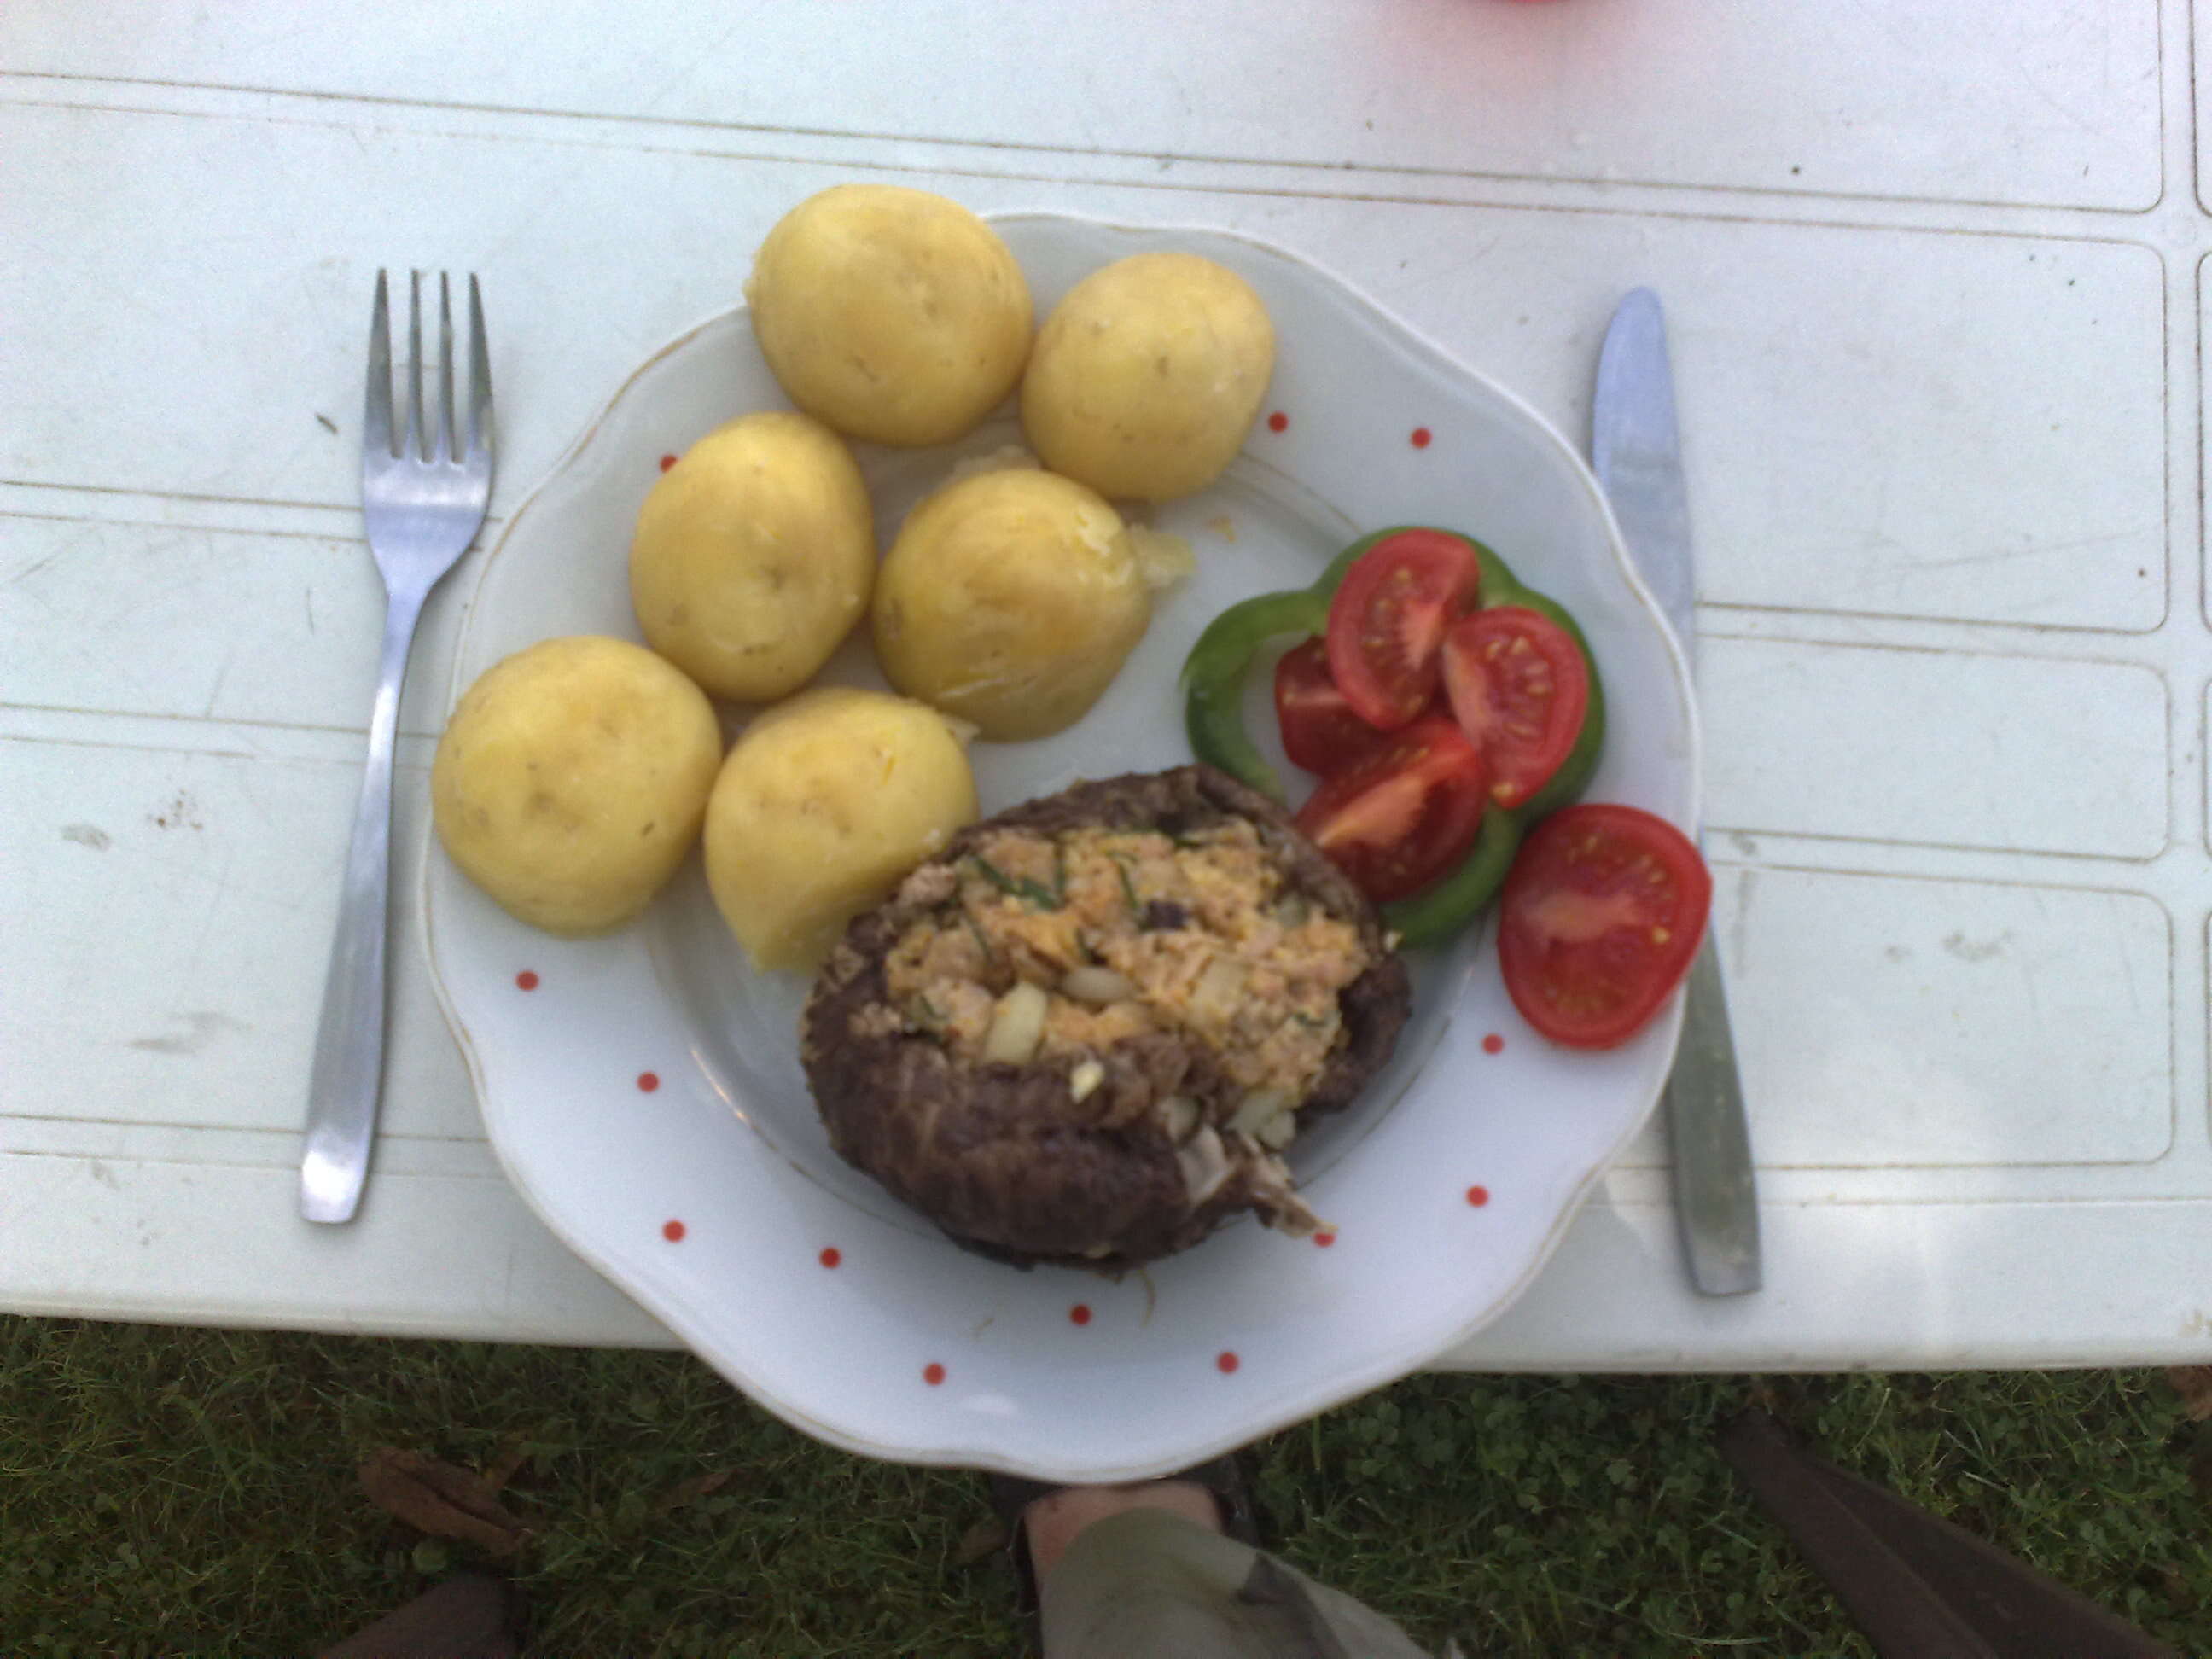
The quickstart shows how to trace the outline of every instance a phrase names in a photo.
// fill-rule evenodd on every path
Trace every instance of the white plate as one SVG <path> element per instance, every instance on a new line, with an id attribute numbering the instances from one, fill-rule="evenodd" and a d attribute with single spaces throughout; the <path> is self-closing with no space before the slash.
<path id="1" fill-rule="evenodd" d="M 1518 1020 L 1480 937 L 1419 967 L 1417 1014 L 1392 1067 L 1356 1109 L 1302 1140 L 1292 1159 L 1333 1242 L 1295 1242 L 1247 1221 L 1120 1283 L 1060 1268 L 1021 1273 L 962 1252 L 831 1153 L 805 1089 L 794 1043 L 802 980 L 751 973 L 712 909 L 696 859 L 641 923 L 607 940 L 562 942 L 508 919 L 434 851 L 425 871 L 430 955 L 442 1002 L 471 1066 L 491 1139 L 511 1178 L 550 1228 L 758 1402 L 823 1439 L 885 1459 L 1000 1468 L 1062 1481 L 1139 1479 L 1195 1462 L 1411 1371 L 1498 1316 L 1533 1279 L 1589 1186 L 1640 1127 L 1655 1103 L 1680 1023 L 1674 1007 L 1630 1045 L 1601 1056 L 1554 1049 Z M 1628 563 L 1594 481 L 1567 443 L 1516 398 L 1451 360 L 1334 279 L 1282 251 L 1219 233 L 1017 215 L 996 222 L 1028 272 L 1041 315 L 1084 273 L 1144 249 L 1187 248 L 1237 269 L 1261 294 L 1279 333 L 1274 384 L 1247 451 L 1217 488 L 1152 515 L 1194 543 L 1200 573 L 1163 602 L 1140 647 L 1093 713 L 1056 738 L 974 752 L 986 812 L 1077 779 L 1186 763 L 1176 672 L 1197 631 L 1231 601 L 1307 581 L 1358 530 L 1430 522 L 1478 534 L 1583 621 L 1609 690 L 1611 730 L 1592 794 L 1693 821 L 1698 740 L 1684 665 Z M 588 631 L 636 638 L 625 585 L 628 538 L 660 461 L 738 412 L 785 405 L 739 308 L 706 321 L 647 362 L 519 511 L 483 564 L 456 654 L 455 696 L 495 660 L 544 637 Z M 862 450 L 884 539 L 953 454 Z M 881 684 L 862 641 L 834 661 L 830 678 Z M 957 449 L 974 453 L 1018 439 L 1004 417 Z M 1264 732 L 1265 675 L 1255 675 L 1253 730 Z"/>

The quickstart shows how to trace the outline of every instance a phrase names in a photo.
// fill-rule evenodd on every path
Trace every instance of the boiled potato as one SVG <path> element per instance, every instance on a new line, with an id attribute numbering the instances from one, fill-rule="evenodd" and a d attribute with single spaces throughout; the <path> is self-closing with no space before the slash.
<path id="1" fill-rule="evenodd" d="M 677 669 L 642 647 L 612 638 L 582 636 L 550 639 L 501 660 L 477 679 L 455 709 L 435 750 L 431 784 L 434 829 L 447 854 L 468 878 L 517 918 L 554 933 L 574 936 L 605 932 L 636 916 L 677 869 L 696 838 L 721 757 L 720 732 L 707 696 Z"/>
<path id="2" fill-rule="evenodd" d="M 709 886 L 724 917 L 757 967 L 811 969 L 825 956 L 851 917 L 884 898 L 908 872 L 942 848 L 953 831 L 976 817 L 978 798 L 963 744 L 942 715 L 910 700 L 841 686 L 807 692 L 761 717 L 741 736 L 724 763 L 706 812 L 705 853 Z"/>
<path id="3" fill-rule="evenodd" d="M 843 433 L 880 444 L 910 447 L 946 442 L 965 434 L 1012 391 L 1031 343 L 1032 308 L 1026 282 L 1009 248 L 983 221 L 955 202 L 925 191 L 876 184 L 834 186 L 799 204 L 775 227 L 759 251 L 746 292 L 757 337 L 772 372 L 795 404 Z"/>
<path id="4" fill-rule="evenodd" d="M 653 486 L 641 512 L 633 537 L 629 570 L 633 610 L 648 643 L 712 694 L 738 702 L 769 701 L 795 690 L 814 674 L 847 635 L 866 606 L 876 563 L 872 508 L 862 476 L 842 439 L 804 415 L 778 411 L 751 414 L 725 424 L 696 443 Z"/>
<path id="5" fill-rule="evenodd" d="M 1109 504 L 1080 483 L 1033 468 L 1016 468 L 963 477 L 933 493 L 910 513 L 881 569 L 872 610 L 877 656 L 886 675 L 901 690 L 970 722 L 987 738 L 1005 740 L 1043 737 L 1079 720 L 1103 692 L 1147 626 L 1152 599 L 1128 531 Z"/>
<path id="6" fill-rule="evenodd" d="M 1275 335 L 1261 301 L 1242 278 L 1218 264 L 1187 252 L 1153 252 L 1126 258 L 1084 278 L 1055 307 L 1041 331 L 1023 381 L 1020 414 L 1028 439 L 1047 465 L 1110 497 L 1161 502 L 1193 494 L 1213 482 L 1239 451 L 1258 411 L 1272 373 Z"/>

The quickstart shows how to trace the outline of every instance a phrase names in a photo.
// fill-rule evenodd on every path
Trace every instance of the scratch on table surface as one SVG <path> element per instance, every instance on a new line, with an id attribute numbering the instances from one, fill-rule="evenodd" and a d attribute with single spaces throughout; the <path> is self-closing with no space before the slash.
<path id="1" fill-rule="evenodd" d="M 1741 873 L 1738 886 L 1736 904 L 1730 931 L 1730 946 L 1727 964 L 1740 974 L 1748 961 L 1749 920 L 1755 899 L 1759 872 L 1754 870 L 1745 870 Z"/>
<path id="2" fill-rule="evenodd" d="M 207 940 L 216 919 L 222 912 L 225 900 L 228 895 L 230 879 L 238 855 L 234 848 L 227 853 L 215 884 L 215 890 L 198 932 L 193 942 L 188 960 L 197 966 L 203 960 Z"/>
<path id="3" fill-rule="evenodd" d="M 1432 273 L 1424 278 L 1425 282 L 1432 283 L 1470 270 L 1486 261 L 1504 243 L 1506 233 L 1501 230 L 1480 238 L 1457 257 L 1449 259 Z"/>
<path id="4" fill-rule="evenodd" d="M 2132 956 L 2123 937 L 2118 952 L 2123 975 L 2127 988 L 2129 1009 L 2132 1012 L 2139 1012 L 2142 1006 L 2134 971 Z"/>
<path id="5" fill-rule="evenodd" d="M 1175 92 L 1184 116 L 1188 117 L 1195 113 L 1194 102 L 1188 87 L 1170 63 L 1162 66 L 1164 76 Z M 1173 157 L 1162 158 L 1172 162 Z"/>
<path id="6" fill-rule="evenodd" d="M 680 86 L 696 78 L 702 65 L 718 63 L 728 45 L 747 25 L 743 18 L 733 21 L 702 50 L 684 53 L 676 71 L 643 100 L 642 108 L 648 112 L 658 112 L 672 94 Z"/>
<path id="7" fill-rule="evenodd" d="M 243 769 L 238 779 L 239 793 L 264 825 L 273 830 L 278 829 L 276 821 L 252 787 L 253 774 L 251 769 Z M 296 913 L 306 901 L 296 896 L 289 902 L 277 901 L 278 907 Z"/>
<path id="8" fill-rule="evenodd" d="M 12 587 L 28 580 L 52 564 L 70 549 L 61 548 L 11 574 L 0 586 Z"/>
<path id="9" fill-rule="evenodd" d="M 148 1052 L 186 1056 L 198 1052 L 226 1032 L 245 1033 L 252 1030 L 249 1024 L 218 1011 L 190 1011 L 173 1016 L 189 1028 L 185 1032 L 139 1037 L 128 1040 L 126 1046 Z"/>
<path id="10" fill-rule="evenodd" d="M 1887 18 L 1879 13 L 1864 0 L 1851 0 L 1851 7 L 1863 20 L 1888 38 L 1891 42 L 1907 54 L 1909 59 L 1918 59 L 1924 49 Z"/>
<path id="11" fill-rule="evenodd" d="M 2014 559 L 2081 551 L 2132 540 L 2145 533 L 2144 527 L 2136 527 L 2049 541 L 2024 541 L 2019 544 L 1974 550 L 1954 556 L 1913 560 L 1911 568 L 1918 571 L 1934 571 L 2002 562 Z"/>
<path id="12" fill-rule="evenodd" d="M 2021 82 L 2037 95 L 2042 102 L 2081 133 L 2096 137 L 2100 130 L 2097 124 L 2075 109 L 2044 85 L 2031 64 L 2023 58 L 2017 65 Z"/>
<path id="13" fill-rule="evenodd" d="M 226 653 L 219 668 L 202 718 L 211 718 L 214 714 L 222 690 L 238 654 L 238 648 L 234 646 Z"/>

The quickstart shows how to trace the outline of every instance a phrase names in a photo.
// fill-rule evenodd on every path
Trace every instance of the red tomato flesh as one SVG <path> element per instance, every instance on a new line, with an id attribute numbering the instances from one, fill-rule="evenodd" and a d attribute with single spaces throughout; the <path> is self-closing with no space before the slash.
<path id="1" fill-rule="evenodd" d="M 1274 679 L 1274 703 L 1285 751 L 1293 764 L 1324 778 L 1347 769 L 1388 743 L 1389 735 L 1368 724 L 1355 713 L 1329 674 L 1324 641 L 1316 636 L 1289 651 L 1278 662 Z"/>
<path id="2" fill-rule="evenodd" d="M 1565 628 L 1537 611 L 1520 606 L 1500 606 L 1473 612 L 1450 626 L 1442 649 L 1442 675 L 1454 716 L 1490 767 L 1492 796 L 1502 807 L 1518 807 L 1548 781 L 1574 747 L 1588 711 L 1589 683 L 1586 660 Z"/>
<path id="3" fill-rule="evenodd" d="M 1410 896 L 1446 874 L 1463 859 L 1475 839 L 1488 799 L 1486 774 L 1482 760 L 1450 720 L 1433 715 L 1382 738 L 1384 745 L 1360 763 L 1325 780 L 1295 817 L 1297 826 L 1374 902 L 1383 902 Z"/>
<path id="4" fill-rule="evenodd" d="M 1702 937 L 1710 907 L 1711 879 L 1694 845 L 1666 821 L 1630 806 L 1583 803 L 1564 809 L 1540 822 L 1524 841 L 1503 889 L 1498 953 L 1507 991 L 1525 1019 L 1544 1036 L 1566 1046 L 1592 1049 L 1617 1047 L 1643 1028 L 1686 973 Z"/>
<path id="5" fill-rule="evenodd" d="M 1439 655 L 1447 630 L 1475 600 L 1480 579 L 1480 562 L 1471 544 L 1436 529 L 1411 529 L 1379 540 L 1349 567 L 1331 601 L 1325 640 L 1330 673 L 1354 712 L 1370 725 L 1386 731 L 1405 726 L 1422 716 L 1437 690 L 1441 672 Z"/>

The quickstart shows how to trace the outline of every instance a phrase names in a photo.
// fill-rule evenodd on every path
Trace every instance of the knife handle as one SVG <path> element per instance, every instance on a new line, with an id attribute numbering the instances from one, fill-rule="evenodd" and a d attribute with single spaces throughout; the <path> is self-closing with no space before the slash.
<path id="1" fill-rule="evenodd" d="M 1676 1208 L 1692 1279 L 1698 1291 L 1716 1297 L 1759 1290 L 1761 1281 L 1759 1226 L 1747 1120 L 1717 950 L 1709 932 L 1687 976 L 1684 1027 L 1665 1094 L 1673 1154 Z"/>

